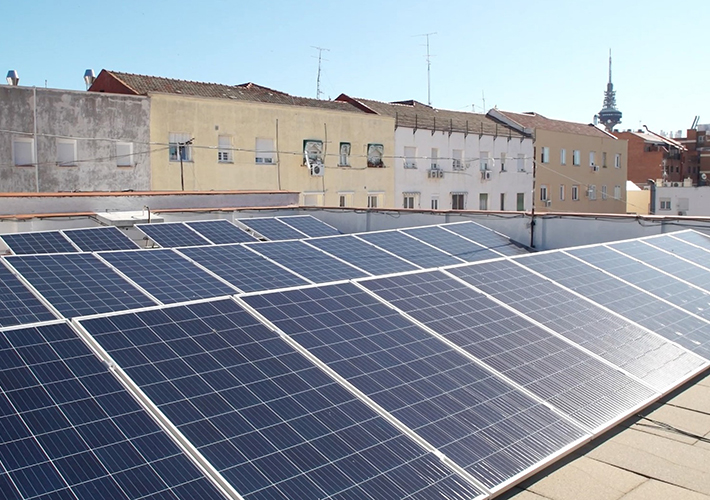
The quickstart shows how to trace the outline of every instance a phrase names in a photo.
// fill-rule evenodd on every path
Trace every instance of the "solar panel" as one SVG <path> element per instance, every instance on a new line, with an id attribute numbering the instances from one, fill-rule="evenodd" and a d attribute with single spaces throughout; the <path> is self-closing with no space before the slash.
<path id="1" fill-rule="evenodd" d="M 236 290 L 170 249 L 156 249 L 139 251 L 107 252 L 99 253 L 102 257 L 164 304 L 235 294 Z"/>
<path id="2" fill-rule="evenodd" d="M 179 499 L 183 500 L 224 498 L 159 426 L 65 323 L 0 331 L 0 459 L 9 480 L 1 481 L 0 493 L 4 499 L 76 499 L 80 500 Z"/>
<path id="3" fill-rule="evenodd" d="M 80 322 L 138 384 L 172 422 L 246 500 L 297 499 L 394 499 L 475 498 L 482 493 L 445 467 L 439 459 L 409 439 L 373 410 L 342 387 L 233 301 L 228 299 L 86 320 Z"/>
<path id="4" fill-rule="evenodd" d="M 511 256 L 529 253 L 526 250 L 512 243 L 510 239 L 475 222 L 467 221 L 468 222 L 444 224 L 440 227 L 460 235 L 504 255 Z"/>
<path id="5" fill-rule="evenodd" d="M 499 258 L 500 254 L 496 253 L 454 233 L 447 231 L 441 227 L 433 226 L 424 227 L 401 230 L 403 232 L 436 247 L 465 261 L 471 262 L 495 258 Z"/>
<path id="6" fill-rule="evenodd" d="M 184 222 L 186 225 L 214 243 L 218 244 L 239 243 L 243 242 L 256 241 L 255 237 L 225 219 L 213 220 Z"/>
<path id="7" fill-rule="evenodd" d="M 116 227 L 112 226 L 90 228 L 63 230 L 64 235 L 68 238 L 83 251 L 125 250 L 140 248 L 138 244 L 132 240 L 124 233 Z"/>
<path id="8" fill-rule="evenodd" d="M 187 246 L 193 246 L 208 245 L 213 244 L 208 240 L 182 223 L 159 223 L 155 224 L 136 224 L 135 227 L 139 229 L 160 246 L 165 248 Z"/>
<path id="9" fill-rule="evenodd" d="M 310 237 L 334 236 L 340 234 L 340 231 L 312 216 L 308 215 L 301 215 L 299 216 L 291 216 L 277 217 L 277 219 L 303 233 Z"/>
<path id="10" fill-rule="evenodd" d="M 609 272 L 659 297 L 672 302 L 684 309 L 699 316 L 710 320 L 710 294 L 692 287 L 668 275 L 647 266 L 627 256 L 605 247 L 598 247 L 582 248 L 569 250 L 568 253 Z M 686 262 L 686 266 L 693 266 Z M 675 258 L 669 255 L 668 258 Z"/>
<path id="11" fill-rule="evenodd" d="M 240 245 L 222 245 L 216 246 L 182 248 L 178 251 L 190 258 L 240 289 L 247 292 L 283 288 L 308 284 L 309 282 L 266 258 L 251 251 Z"/>
<path id="12" fill-rule="evenodd" d="M 706 250 L 693 245 L 690 243 L 680 240 L 669 235 L 659 236 L 660 237 L 648 238 L 641 241 L 653 246 L 673 253 L 681 257 L 703 265 L 706 260 L 710 257 L 710 253 Z"/>
<path id="13" fill-rule="evenodd" d="M 640 379 L 658 390 L 665 390 L 692 374 L 706 363 L 701 358 L 659 336 L 637 326 L 540 277 L 510 261 L 494 261 L 449 269 L 450 272 L 542 324 Z"/>
<path id="14" fill-rule="evenodd" d="M 361 238 L 398 256 L 423 268 L 432 268 L 450 265 L 459 264 L 464 261 L 397 231 L 382 231 L 380 232 L 360 233 L 355 236 Z"/>
<path id="15" fill-rule="evenodd" d="M 435 271 L 360 281 L 362 285 L 496 370 L 590 429 L 600 428 L 619 418 L 627 416 L 630 411 L 655 396 L 656 392 L 583 351 L 505 308 L 444 273 Z"/>
<path id="16" fill-rule="evenodd" d="M 379 275 L 414 270 L 418 267 L 365 241 L 350 235 L 341 235 L 332 237 L 316 238 L 304 240 L 309 244 L 329 253 L 374 275 Z"/>
<path id="17" fill-rule="evenodd" d="M 27 324 L 55 319 L 55 317 L 43 303 L 36 297 L 32 293 L 4 264 L 0 264 L 0 327 L 4 327 L 22 324 Z"/>
<path id="18" fill-rule="evenodd" d="M 307 235 L 282 222 L 276 218 L 250 218 L 246 219 L 239 219 L 235 221 L 240 223 L 255 231 L 268 240 L 282 240 L 301 239 L 307 237 Z"/>
<path id="19" fill-rule="evenodd" d="M 547 459 L 553 454 L 581 439 L 585 433 L 541 403 L 537 402 L 490 373 L 353 284 L 347 283 L 243 297 L 246 302 L 382 407 L 492 490 Z"/>
<path id="20" fill-rule="evenodd" d="M 40 232 L 14 233 L 0 235 L 6 244 L 14 254 L 38 254 L 51 253 L 78 252 L 77 248 L 59 231 L 44 231 Z"/>
<path id="21" fill-rule="evenodd" d="M 93 254 L 83 253 L 55 254 L 8 256 L 6 261 L 10 264 L 54 307 L 66 318 L 143 307 L 155 305 L 154 301 L 118 274 Z"/>
<path id="22" fill-rule="evenodd" d="M 649 329 L 705 358 L 710 360 L 710 324 L 702 319 L 694 317 L 646 292 L 630 285 L 562 252 L 536 254 L 516 261 L 521 264 L 563 285 Z"/>
<path id="23" fill-rule="evenodd" d="M 367 276 L 364 272 L 350 265 L 320 251 L 300 241 L 266 242 L 244 245 L 249 248 L 275 261 L 314 283 L 321 283 Z"/>
<path id="24" fill-rule="evenodd" d="M 681 240 L 698 246 L 705 249 L 710 250 L 710 238 L 705 234 L 694 231 L 684 231 L 678 232 L 670 233 L 670 236 Z"/>

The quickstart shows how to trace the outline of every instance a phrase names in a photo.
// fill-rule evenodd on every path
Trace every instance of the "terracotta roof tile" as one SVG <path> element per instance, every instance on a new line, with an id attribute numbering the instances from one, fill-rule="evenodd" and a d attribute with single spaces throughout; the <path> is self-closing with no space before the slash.
<path id="1" fill-rule="evenodd" d="M 499 112 L 526 128 L 537 129 L 558 132 L 609 138 L 614 137 L 601 130 L 593 125 L 567 121 L 551 119 L 536 113 L 516 113 L 498 110 Z"/>

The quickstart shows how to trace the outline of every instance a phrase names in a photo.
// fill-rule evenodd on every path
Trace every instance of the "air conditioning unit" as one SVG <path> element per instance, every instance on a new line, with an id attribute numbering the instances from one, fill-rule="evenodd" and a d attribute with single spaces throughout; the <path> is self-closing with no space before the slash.
<path id="1" fill-rule="evenodd" d="M 428 172 L 428 177 L 431 178 L 443 178 L 444 174 L 443 170 L 437 169 L 430 169 Z"/>
<path id="2" fill-rule="evenodd" d="M 491 173 L 489 170 L 485 170 L 481 172 L 481 179 L 484 180 L 490 180 L 491 178 Z"/>
<path id="3" fill-rule="evenodd" d="M 325 168 L 323 164 L 319 162 L 315 163 L 311 163 L 309 167 L 311 176 L 323 176 Z"/>
<path id="4" fill-rule="evenodd" d="M 592 165 L 592 168 L 594 172 L 599 171 L 599 166 L 597 165 Z"/>
<path id="5" fill-rule="evenodd" d="M 546 207 L 550 207 L 551 205 L 551 200 L 547 199 L 549 200 L 544 200 L 544 206 Z"/>

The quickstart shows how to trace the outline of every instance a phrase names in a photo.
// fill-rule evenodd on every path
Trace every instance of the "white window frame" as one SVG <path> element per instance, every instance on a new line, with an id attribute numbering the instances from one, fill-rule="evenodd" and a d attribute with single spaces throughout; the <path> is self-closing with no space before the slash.
<path id="1" fill-rule="evenodd" d="M 369 143 L 367 146 L 367 168 L 385 168 L 384 159 L 384 145 L 380 143 Z"/>
<path id="2" fill-rule="evenodd" d="M 467 193 L 459 192 L 452 192 L 451 195 L 451 209 L 454 210 L 466 210 Z M 456 196 L 457 201 L 459 198 L 462 202 L 462 207 L 460 207 L 454 208 L 454 200 Z"/>
<path id="3" fill-rule="evenodd" d="M 607 163 L 607 159 L 608 155 L 606 151 L 605 151 L 603 152 L 602 153 L 602 168 L 606 168 L 608 167 Z"/>
<path id="4" fill-rule="evenodd" d="M 524 192 L 522 193 L 516 193 L 516 211 L 524 211 L 525 209 L 525 194 Z M 520 208 L 521 206 L 521 199 L 522 201 L 522 208 Z"/>
<path id="5" fill-rule="evenodd" d="M 368 192 L 367 197 L 367 208 L 384 208 L 384 192 Z"/>
<path id="6" fill-rule="evenodd" d="M 347 142 L 340 142 L 339 147 L 339 167 L 349 167 L 350 165 L 351 143 Z"/>
<path id="7" fill-rule="evenodd" d="M 588 194 L 589 200 L 595 201 L 597 198 L 596 189 L 596 185 L 589 185 L 588 190 Z"/>
<path id="8" fill-rule="evenodd" d="M 506 171 L 506 167 L 507 153 L 505 152 L 501 152 L 500 155 L 500 170 L 501 172 L 505 172 Z"/>
<path id="9" fill-rule="evenodd" d="M 276 163 L 275 158 L 274 138 L 272 138 L 257 137 L 255 140 L 255 164 L 272 165 Z"/>
<path id="10" fill-rule="evenodd" d="M 615 154 L 615 168 L 621 168 L 621 155 L 622 154 L 619 153 Z"/>
<path id="11" fill-rule="evenodd" d="M 452 149 L 452 170 L 459 171 L 464 170 L 463 157 L 463 150 L 459 149 Z"/>
<path id="12" fill-rule="evenodd" d="M 183 162 L 193 162 L 192 153 L 192 148 L 191 144 L 185 144 L 191 140 L 190 134 L 184 133 L 175 133 L 171 132 L 169 135 L 169 160 L 172 162 L 180 162 L 181 156 Z M 183 147 L 179 145 L 183 143 Z"/>
<path id="13" fill-rule="evenodd" d="M 507 199 L 506 193 L 501 192 L 500 195 L 500 209 L 501 211 L 505 211 L 507 209 L 505 208 L 506 202 L 506 197 Z"/>
<path id="14" fill-rule="evenodd" d="M 615 185 L 614 188 L 614 199 L 619 200 L 621 199 L 621 186 L 619 185 Z"/>
<path id="15" fill-rule="evenodd" d="M 564 184 L 560 184 L 559 191 L 559 197 L 560 201 L 565 201 L 565 186 Z"/>
<path id="16" fill-rule="evenodd" d="M 33 166 L 36 162 L 35 155 L 34 138 L 18 137 L 14 137 L 12 143 L 12 154 L 13 164 L 20 167 L 27 166 Z M 23 161 L 18 157 L 19 150 L 17 144 L 28 144 L 30 149 L 29 154 L 30 160 L 29 162 Z"/>
<path id="17" fill-rule="evenodd" d="M 489 198 L 488 193 L 479 193 L 479 210 L 488 210 L 489 200 Z"/>
<path id="18" fill-rule="evenodd" d="M 417 148 L 413 146 L 405 146 L 403 149 L 403 167 L 406 169 L 417 169 L 416 158 L 417 152 Z"/>
<path id="19" fill-rule="evenodd" d="M 589 166 L 592 167 L 596 165 L 595 159 L 596 161 L 596 155 L 595 151 L 590 151 L 589 154 Z"/>
<path id="20" fill-rule="evenodd" d="M 322 140 L 314 139 L 305 139 L 303 142 L 303 165 L 307 165 L 310 166 L 320 164 L 320 165 L 324 164 L 323 154 L 324 148 Z"/>
<path id="21" fill-rule="evenodd" d="M 669 198 L 660 198 L 659 201 L 659 210 L 668 211 L 672 209 L 671 199 Z"/>
<path id="22" fill-rule="evenodd" d="M 430 168 L 434 170 L 440 169 L 441 167 L 438 156 L 439 150 L 438 148 L 431 148 L 430 161 Z"/>
<path id="23" fill-rule="evenodd" d="M 607 200 L 607 185 L 602 185 L 601 188 L 601 200 Z"/>
<path id="24" fill-rule="evenodd" d="M 117 167 L 132 167 L 136 164 L 134 163 L 133 150 L 133 142 L 116 142 L 115 147 L 115 155 L 116 163 Z"/>
<path id="25" fill-rule="evenodd" d="M 57 165 L 63 167 L 69 167 L 77 165 L 77 141 L 74 139 L 69 139 L 57 138 L 56 142 L 57 148 Z M 60 156 L 60 144 L 63 150 L 67 147 L 71 148 L 71 159 L 63 160 Z"/>
<path id="26" fill-rule="evenodd" d="M 420 193 L 416 192 L 403 192 L 403 208 L 408 209 L 414 209 L 419 208 L 419 197 Z"/>
<path id="27" fill-rule="evenodd" d="M 234 163 L 232 141 L 232 136 L 228 135 L 218 135 L 218 156 L 217 158 L 219 163 Z"/>
<path id="28" fill-rule="evenodd" d="M 526 171 L 525 164 L 525 154 L 520 152 L 517 156 L 516 160 L 517 166 L 517 172 L 524 172 Z"/>
<path id="29" fill-rule="evenodd" d="M 576 166 L 580 166 L 581 162 L 581 154 L 580 150 L 573 150 L 573 165 Z"/>
<path id="30" fill-rule="evenodd" d="M 353 205 L 354 192 L 350 191 L 342 191 L 338 193 L 339 200 L 338 207 L 352 207 Z"/>
<path id="31" fill-rule="evenodd" d="M 579 194 L 579 185 L 572 185 L 572 201 L 580 201 Z"/>
<path id="32" fill-rule="evenodd" d="M 549 199 L 548 186 L 546 185 L 541 185 L 540 188 L 540 200 L 543 201 L 548 201 Z"/>
<path id="33" fill-rule="evenodd" d="M 564 148 L 563 147 L 560 151 L 560 164 L 562 165 L 566 165 L 566 149 Z"/>
<path id="34" fill-rule="evenodd" d="M 487 151 L 481 151 L 480 154 L 480 170 L 482 171 L 486 171 L 491 169 L 490 166 L 490 159 L 489 152 Z"/>
<path id="35" fill-rule="evenodd" d="M 541 147 L 541 163 L 549 163 L 550 159 L 550 148 L 548 147 Z"/>
<path id="36" fill-rule="evenodd" d="M 439 210 L 439 198 L 437 197 L 432 197 L 430 201 L 431 209 L 432 210 Z"/>

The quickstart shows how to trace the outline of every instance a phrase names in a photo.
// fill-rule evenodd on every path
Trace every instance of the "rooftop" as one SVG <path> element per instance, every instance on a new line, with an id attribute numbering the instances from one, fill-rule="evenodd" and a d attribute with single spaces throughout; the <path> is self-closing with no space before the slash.
<path id="1" fill-rule="evenodd" d="M 591 136 L 603 138 L 614 138 L 612 136 L 601 129 L 591 124 L 585 124 L 548 118 L 540 114 L 534 112 L 516 113 L 498 110 L 498 113 L 502 114 L 523 127 L 531 129 L 539 129 L 549 131 Z"/>

